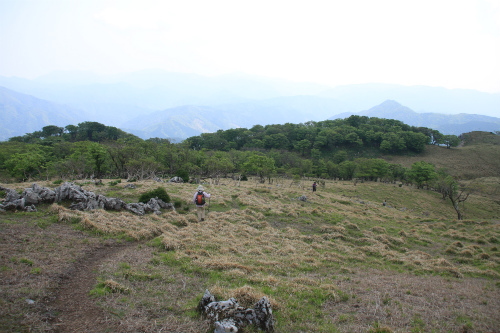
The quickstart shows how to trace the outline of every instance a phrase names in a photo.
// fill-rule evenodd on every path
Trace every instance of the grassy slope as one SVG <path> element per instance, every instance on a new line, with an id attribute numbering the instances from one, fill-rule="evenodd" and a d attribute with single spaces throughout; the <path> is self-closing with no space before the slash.
<path id="1" fill-rule="evenodd" d="M 400 164 L 406 167 L 410 167 L 412 163 L 422 160 L 433 164 L 438 168 L 443 168 L 447 169 L 449 173 L 456 177 L 463 179 L 472 179 L 484 177 L 498 177 L 500 174 L 500 136 L 485 132 L 472 132 L 464 135 L 465 139 L 460 147 L 448 149 L 445 147 L 432 146 L 427 146 L 423 154 L 412 156 L 384 156 L 383 158 L 391 163 Z"/>
<path id="2" fill-rule="evenodd" d="M 472 194 L 465 206 L 467 221 L 456 221 L 452 206 L 433 192 L 379 183 L 328 182 L 314 194 L 301 187 L 258 185 L 252 182 L 242 182 L 239 188 L 231 180 L 220 186 L 205 186 L 213 194 L 208 221 L 198 224 L 190 202 L 195 186 L 186 184 L 162 184 L 173 199 L 182 203 L 179 211 L 141 217 L 119 212 L 73 212 L 60 205 L 41 207 L 39 214 L 3 213 L 1 217 L 2 239 L 1 278 L 11 286 L 1 293 L 3 327 L 39 331 L 52 327 L 43 319 L 44 307 L 29 308 L 24 299 L 34 299 L 37 303 L 50 296 L 56 286 L 52 274 L 65 270 L 88 249 L 111 238 L 138 240 L 137 249 L 103 263 L 99 272 L 101 284 L 96 281 L 95 298 L 106 312 L 110 313 L 124 331 L 171 331 L 198 332 L 206 330 L 206 325 L 194 310 L 206 287 L 222 299 L 236 297 L 243 306 L 251 306 L 264 294 L 271 299 L 277 320 L 277 332 L 361 332 L 383 330 L 397 332 L 466 331 L 489 332 L 500 327 L 500 251 L 500 202 L 496 191 L 500 178 L 481 179 L 482 191 Z M 141 193 L 156 188 L 158 183 L 140 182 L 137 190 L 123 189 L 123 185 L 94 187 L 87 184 L 86 189 L 135 202 Z M 102 281 L 113 281 L 130 290 L 130 294 L 112 293 L 102 287 Z M 295 200 L 304 193 L 308 198 L 307 202 Z M 386 208 L 380 205 L 385 198 L 389 204 Z M 22 188 L 24 183 L 8 186 Z"/>

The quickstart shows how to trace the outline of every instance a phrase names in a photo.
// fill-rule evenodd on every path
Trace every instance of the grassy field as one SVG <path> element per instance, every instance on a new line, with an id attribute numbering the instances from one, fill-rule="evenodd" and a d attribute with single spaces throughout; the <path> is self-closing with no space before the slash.
<path id="1" fill-rule="evenodd" d="M 500 176 L 500 136 L 485 132 L 472 132 L 465 135 L 461 146 L 449 149 L 433 145 L 427 146 L 423 154 L 411 156 L 404 156 L 392 155 L 382 157 L 390 163 L 399 164 L 409 168 L 414 162 L 425 161 L 433 164 L 438 168 L 446 168 L 450 174 L 461 179 L 472 179 L 486 177 L 496 177 Z"/>
<path id="2" fill-rule="evenodd" d="M 500 177 L 485 177 L 474 180 L 477 189 L 464 204 L 465 220 L 459 222 L 450 203 L 441 199 L 439 193 L 402 186 L 372 182 L 357 183 L 328 181 L 313 194 L 309 189 L 312 181 L 303 182 L 304 187 L 289 187 L 289 181 L 281 186 L 243 182 L 239 186 L 228 179 L 218 186 L 205 185 L 207 192 L 212 193 L 207 221 L 198 223 L 191 202 L 196 186 L 188 184 L 161 184 L 150 181 L 138 182 L 135 191 L 104 180 L 105 186 L 83 185 L 85 189 L 136 203 L 140 194 L 160 186 L 165 188 L 177 206 L 177 211 L 141 217 L 127 213 L 98 210 L 85 212 L 67 210 L 68 203 L 40 206 L 37 213 L 7 212 L 0 215 L 1 244 L 0 275 L 2 284 L 0 303 L 0 331 L 69 331 L 76 327 L 59 326 L 61 321 L 56 300 L 61 284 L 77 275 L 74 269 L 85 262 L 97 248 L 122 246 L 104 257 L 93 268 L 94 278 L 85 294 L 91 303 L 102 312 L 111 331 L 132 332 L 210 332 L 209 325 L 196 311 L 197 304 L 206 288 L 223 300 L 234 296 L 243 306 L 250 307 L 264 295 L 270 298 L 276 320 L 276 332 L 495 332 L 500 330 Z M 9 188 L 23 189 L 27 184 L 7 184 Z M 303 195 L 307 196 L 306 203 L 296 199 Z M 51 183 L 38 183 L 52 188 Z"/>

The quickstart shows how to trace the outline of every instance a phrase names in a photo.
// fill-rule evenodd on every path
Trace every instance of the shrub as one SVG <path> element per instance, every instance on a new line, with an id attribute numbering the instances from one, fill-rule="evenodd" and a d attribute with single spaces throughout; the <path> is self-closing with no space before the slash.
<path id="1" fill-rule="evenodd" d="M 147 192 L 143 193 L 139 198 L 139 202 L 146 203 L 152 198 L 156 198 L 160 199 L 165 202 L 168 203 L 170 202 L 170 198 L 168 194 L 164 188 L 160 187 L 159 187 L 154 190 Z"/>
<path id="2" fill-rule="evenodd" d="M 63 181 L 64 180 L 61 179 L 53 181 L 53 185 L 59 185 L 63 183 Z"/>
<path id="3" fill-rule="evenodd" d="M 185 183 L 189 182 L 189 175 L 187 171 L 185 170 L 178 170 L 175 174 L 175 176 L 182 178 Z"/>

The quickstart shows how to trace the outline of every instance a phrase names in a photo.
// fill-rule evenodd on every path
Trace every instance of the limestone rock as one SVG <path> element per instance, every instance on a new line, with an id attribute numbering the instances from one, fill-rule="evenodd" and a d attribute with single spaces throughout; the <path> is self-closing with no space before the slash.
<path id="1" fill-rule="evenodd" d="M 155 198 L 150 199 L 147 204 L 141 203 L 136 203 L 126 204 L 123 200 L 116 198 L 109 198 L 103 195 L 97 195 L 93 192 L 87 191 L 74 183 L 66 182 L 53 190 L 33 184 L 31 188 L 25 189 L 21 196 L 14 190 L 0 186 L 0 190 L 7 192 L 3 204 L 0 204 L 0 211 L 13 210 L 23 210 L 32 212 L 36 211 L 35 205 L 41 202 L 59 202 L 65 200 L 73 201 L 69 208 L 75 210 L 79 210 L 86 211 L 100 208 L 108 210 L 127 210 L 133 213 L 141 216 L 148 212 L 152 212 L 158 215 L 161 214 L 161 209 L 170 209 L 175 210 L 173 203 L 164 203 L 161 199 Z M 131 184 L 135 189 L 135 185 Z"/>
<path id="2" fill-rule="evenodd" d="M 6 196 L 4 202 L 5 203 L 11 202 L 15 200 L 20 199 L 21 197 L 15 190 L 3 187 L 4 186 L 0 186 L 0 190 L 6 192 Z"/>
<path id="3" fill-rule="evenodd" d="M 168 182 L 180 183 L 184 183 L 183 179 L 181 177 L 175 176 L 177 177 L 172 177 Z"/>
<path id="4" fill-rule="evenodd" d="M 231 298 L 226 301 L 216 301 L 214 296 L 207 290 L 198 305 L 198 309 L 211 321 L 215 328 L 215 333 L 232 332 L 237 332 L 247 326 L 253 325 L 266 332 L 274 332 L 274 319 L 272 313 L 271 305 L 268 299 L 264 297 L 256 303 L 253 309 L 246 309 L 240 306 L 235 298 Z"/>

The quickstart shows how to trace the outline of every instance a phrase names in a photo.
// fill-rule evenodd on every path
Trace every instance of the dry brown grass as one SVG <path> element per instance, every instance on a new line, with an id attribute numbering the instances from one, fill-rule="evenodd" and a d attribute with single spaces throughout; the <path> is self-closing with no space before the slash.
<path id="1" fill-rule="evenodd" d="M 426 146 L 424 153 L 416 156 L 386 156 L 383 158 L 390 163 L 399 164 L 409 168 L 414 162 L 423 161 L 434 164 L 438 168 L 446 168 L 451 175 L 464 179 L 473 179 L 487 177 L 498 177 L 500 168 L 500 150 L 498 145 L 490 144 L 483 144 L 479 146 L 475 145 L 467 146 L 448 149 L 444 147 L 432 146 Z"/>
<path id="2" fill-rule="evenodd" d="M 271 299 L 278 321 L 277 332 L 322 332 L 336 329 L 341 332 L 364 332 L 380 324 L 395 332 L 420 331 L 455 331 L 470 323 L 478 333 L 499 325 L 498 310 L 500 271 L 498 250 L 494 250 L 500 235 L 500 226 L 495 219 L 483 218 L 500 212 L 498 205 L 481 218 L 457 222 L 449 212 L 451 208 L 428 192 L 376 183 L 327 182 L 327 187 L 314 194 L 295 187 L 280 188 L 247 182 L 238 188 L 229 184 L 218 186 L 206 185 L 206 191 L 212 193 L 210 213 L 206 222 L 198 223 L 194 211 L 165 212 L 161 215 L 136 216 L 128 213 L 103 211 L 83 212 L 71 211 L 58 204 L 51 206 L 46 212 L 56 215 L 59 222 L 49 227 L 74 225 L 81 230 L 105 238 L 119 235 L 136 240 L 152 240 L 149 246 L 143 245 L 106 260 L 99 270 L 100 281 L 112 281 L 131 292 L 127 294 L 115 293 L 99 299 L 105 310 L 117 314 L 116 319 L 123 331 L 173 331 L 194 332 L 208 326 L 193 312 L 206 287 L 222 299 L 234 297 L 245 306 L 250 306 L 264 295 Z M 187 184 L 161 184 L 174 199 L 189 205 L 196 186 Z M 27 245 L 21 243 L 2 263 L 27 250 Z M 153 182 L 138 182 L 140 192 L 160 186 Z M 13 234 L 30 234 L 17 231 L 15 225 L 2 225 Z M 97 238 L 73 231 L 84 239 L 100 242 Z M 44 245 L 39 248 L 46 257 L 52 250 Z M 382 207 L 379 195 L 390 202 L 390 207 Z M 305 193 L 309 202 L 302 202 L 295 199 Z M 472 301 L 479 291 L 481 302 Z M 467 290 L 454 290 L 460 286 L 467 286 Z M 68 254 L 68 249 L 60 252 L 63 257 Z M 40 287 L 43 292 L 48 293 L 48 287 Z"/>

